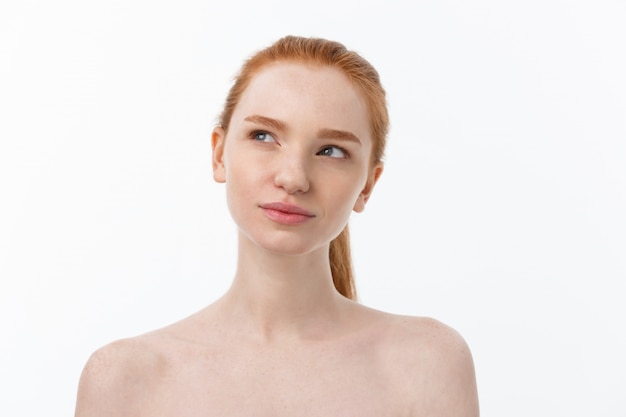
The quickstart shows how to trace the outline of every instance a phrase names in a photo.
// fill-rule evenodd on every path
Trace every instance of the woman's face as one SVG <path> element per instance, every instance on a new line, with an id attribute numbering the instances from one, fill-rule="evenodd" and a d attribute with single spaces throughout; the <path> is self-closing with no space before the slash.
<path id="1" fill-rule="evenodd" d="M 372 141 L 366 103 L 344 74 L 335 68 L 289 63 L 277 63 L 265 67 L 256 74 L 243 94 L 232 115 L 228 132 L 216 127 L 213 136 L 213 164 L 215 181 L 226 183 L 228 207 L 242 235 L 271 252 L 290 254 L 302 254 L 326 247 L 342 230 L 348 221 L 351 211 L 362 211 L 374 184 L 382 171 L 382 165 L 371 168 Z"/>

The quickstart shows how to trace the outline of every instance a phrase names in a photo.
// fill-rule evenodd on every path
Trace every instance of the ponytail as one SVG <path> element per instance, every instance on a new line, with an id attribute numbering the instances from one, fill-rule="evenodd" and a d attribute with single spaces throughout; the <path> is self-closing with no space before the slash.
<path id="1" fill-rule="evenodd" d="M 347 298 L 356 301 L 357 297 L 354 278 L 352 268 L 352 263 L 350 249 L 350 240 L 348 226 L 346 225 L 342 232 L 330 243 L 329 257 L 333 281 L 334 285 L 338 292 Z"/>

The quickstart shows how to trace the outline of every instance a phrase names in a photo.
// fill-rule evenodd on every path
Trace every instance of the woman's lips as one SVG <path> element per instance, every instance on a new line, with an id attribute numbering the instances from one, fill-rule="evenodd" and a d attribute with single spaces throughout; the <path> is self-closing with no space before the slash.
<path id="1" fill-rule="evenodd" d="M 302 223 L 316 216 L 314 214 L 298 206 L 280 202 L 276 202 L 259 205 L 270 219 L 278 223 L 289 225 L 293 225 Z"/>

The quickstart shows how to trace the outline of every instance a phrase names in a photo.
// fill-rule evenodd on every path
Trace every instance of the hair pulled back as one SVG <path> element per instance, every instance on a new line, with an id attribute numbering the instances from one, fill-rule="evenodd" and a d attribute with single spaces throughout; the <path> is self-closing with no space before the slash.
<path id="1" fill-rule="evenodd" d="M 371 162 L 372 167 L 383 159 L 389 125 L 385 90 L 382 86 L 378 73 L 372 65 L 357 53 L 349 50 L 341 43 L 325 39 L 290 36 L 286 36 L 258 52 L 245 61 L 230 90 L 219 118 L 219 125 L 227 132 L 234 111 L 241 97 L 253 78 L 264 66 L 278 62 L 295 62 L 332 67 L 343 72 L 365 99 L 369 113 L 370 127 L 373 143 Z M 356 291 L 352 267 L 348 226 L 330 243 L 329 258 L 334 285 L 338 292 L 350 299 L 356 300 Z"/>

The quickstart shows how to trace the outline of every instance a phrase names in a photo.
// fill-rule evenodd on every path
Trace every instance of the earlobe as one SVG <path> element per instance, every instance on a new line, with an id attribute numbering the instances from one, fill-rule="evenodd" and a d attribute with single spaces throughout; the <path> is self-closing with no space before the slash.
<path id="1" fill-rule="evenodd" d="M 383 171 L 384 166 L 382 162 L 378 162 L 370 171 L 367 182 L 365 186 L 359 195 L 353 209 L 355 212 L 360 213 L 364 211 L 366 204 L 372 193 L 374 187 L 381 175 Z"/>
<path id="2" fill-rule="evenodd" d="M 226 183 L 226 176 L 224 164 L 224 146 L 226 133 L 221 126 L 216 126 L 213 131 L 211 140 L 212 148 L 212 157 L 213 177 L 216 182 L 221 183 Z"/>

